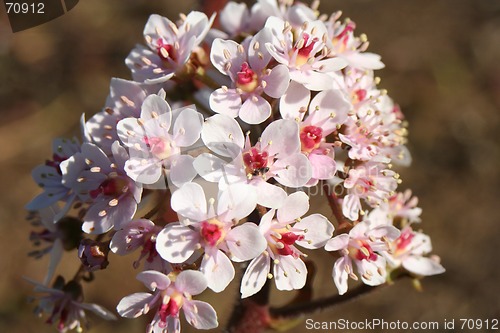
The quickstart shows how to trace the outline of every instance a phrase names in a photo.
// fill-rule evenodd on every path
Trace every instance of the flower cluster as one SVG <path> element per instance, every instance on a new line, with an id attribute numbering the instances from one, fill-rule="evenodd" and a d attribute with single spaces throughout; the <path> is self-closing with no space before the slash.
<path id="1" fill-rule="evenodd" d="M 61 332 L 82 326 L 83 310 L 92 310 L 107 318 L 114 317 L 101 307 L 81 303 L 84 276 L 106 268 L 113 255 L 137 255 L 132 267 L 140 271 L 136 277 L 152 292 L 127 295 L 117 305 L 119 315 L 132 319 L 153 310 L 154 316 L 146 332 L 180 332 L 180 311 L 191 325 L 202 330 L 218 327 L 216 311 L 208 303 L 192 299 L 208 288 L 219 294 L 236 278 L 235 268 L 243 268 L 240 290 L 243 299 L 261 292 L 268 281 L 273 279 L 278 290 L 300 290 L 307 285 L 308 265 L 315 251 L 330 251 L 334 256 L 332 277 L 340 295 L 348 291 L 348 278 L 374 286 L 390 281 L 393 272 L 405 272 L 417 278 L 444 272 L 437 256 L 427 256 L 431 251 L 430 237 L 413 229 L 422 212 L 410 192 L 396 192 L 401 180 L 392 165 L 408 166 L 412 160 L 405 145 L 407 132 L 403 115 L 373 72 L 384 67 L 378 55 L 369 52 L 366 35 L 355 35 L 355 22 L 340 19 L 340 11 L 329 16 L 320 15 L 316 7 L 288 1 L 260 0 L 251 8 L 230 1 L 219 14 L 221 31 L 212 27 L 215 17 L 194 11 L 174 22 L 157 14 L 150 17 L 144 29 L 145 45 L 134 48 L 125 60 L 134 80 L 111 79 L 110 93 L 102 110 L 81 123 L 81 139 L 55 139 L 52 157 L 33 171 L 33 179 L 44 191 L 25 206 L 45 229 L 31 235 L 36 244 L 49 243 L 45 249 L 33 253 L 38 257 L 50 252 L 50 267 L 44 285 L 36 288 L 50 294 L 42 301 Z M 58 276 L 52 288 L 48 287 L 63 251 L 77 248 L 82 267 L 67 285 Z M 310 211 L 310 199 L 327 201 L 332 209 L 331 218 Z M 321 195 L 312 198 L 313 189 L 319 189 Z"/>

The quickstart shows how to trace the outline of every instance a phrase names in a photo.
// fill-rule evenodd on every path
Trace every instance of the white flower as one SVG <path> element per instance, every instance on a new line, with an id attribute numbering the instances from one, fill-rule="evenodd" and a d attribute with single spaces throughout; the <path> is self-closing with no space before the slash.
<path id="1" fill-rule="evenodd" d="M 212 25 L 215 15 L 208 19 L 206 15 L 200 12 L 192 11 L 185 18 L 179 26 L 166 18 L 155 14 L 151 15 L 144 29 L 144 37 L 149 48 L 139 45 L 127 56 L 126 63 L 132 72 L 133 77 L 135 81 L 151 84 L 165 82 L 184 69 L 192 54 L 203 40 Z"/>
<path id="2" fill-rule="evenodd" d="M 401 231 L 401 235 L 397 239 L 390 243 L 390 249 L 392 250 L 383 254 L 391 268 L 403 267 L 410 272 L 422 276 L 427 276 L 439 274 L 446 272 L 444 268 L 435 257 L 426 257 L 424 256 L 432 252 L 432 247 L 430 237 L 420 232 L 413 231 L 411 226 L 407 226 Z"/>
<path id="3" fill-rule="evenodd" d="M 257 145 L 251 146 L 249 136 L 245 141 L 241 129 L 235 119 L 222 115 L 215 115 L 206 120 L 202 133 L 202 139 L 206 146 L 216 153 L 233 159 L 229 162 L 210 154 L 202 154 L 195 160 L 195 167 L 200 175 L 210 181 L 219 182 L 219 186 L 223 188 L 229 184 L 236 184 L 241 183 L 251 185 L 257 193 L 257 203 L 266 207 L 279 208 L 287 195 L 284 190 L 267 182 L 269 179 L 273 178 L 282 185 L 296 188 L 304 185 L 310 180 L 312 172 L 310 164 L 306 156 L 300 153 L 299 129 L 296 122 L 283 119 L 274 121 L 265 128 Z"/>
<path id="4" fill-rule="evenodd" d="M 363 282 L 368 285 L 373 286 L 383 284 L 386 280 L 386 261 L 379 253 L 389 250 L 388 242 L 397 238 L 400 234 L 399 230 L 392 226 L 387 225 L 377 226 L 371 226 L 366 220 L 355 225 L 348 234 L 341 234 L 333 238 L 326 243 L 325 248 L 328 251 L 340 251 L 341 257 L 335 262 L 332 274 L 332 276 L 340 295 L 344 294 L 348 288 L 348 277 L 358 281 L 358 276 L 354 273 L 353 262 L 355 264 Z"/>
<path id="5" fill-rule="evenodd" d="M 213 64 L 221 73 L 229 76 L 233 85 L 229 88 L 225 86 L 214 91 L 210 97 L 210 107 L 216 112 L 225 114 L 234 117 L 238 116 L 245 122 L 249 124 L 259 124 L 266 120 L 271 114 L 271 105 L 260 95 L 264 92 L 272 98 L 280 98 L 287 89 L 289 82 L 288 69 L 283 65 L 278 65 L 271 69 L 267 68 L 272 57 L 264 46 L 272 40 L 271 30 L 263 29 L 252 38 L 245 40 L 242 45 L 230 40 L 215 39 L 212 45 L 210 58 Z"/>
<path id="6" fill-rule="evenodd" d="M 61 163 L 61 169 L 63 173 L 63 183 L 70 187 L 81 197 L 91 202 L 83 219 L 84 223 L 82 227 L 84 232 L 92 234 L 101 234 L 114 227 L 118 229 L 131 220 L 137 209 L 137 204 L 141 201 L 142 187 L 126 175 L 124 168 L 129 156 L 124 148 L 116 141 L 112 146 L 113 157 L 109 158 L 99 147 L 90 143 L 83 143 L 81 152 L 74 155 L 69 159 Z"/>
<path id="7" fill-rule="evenodd" d="M 277 210 L 277 215 L 275 220 L 276 209 L 272 209 L 263 216 L 259 225 L 259 230 L 265 237 L 267 241 L 267 248 L 265 252 L 251 261 L 243 277 L 240 290 L 243 298 L 248 297 L 258 292 L 269 278 L 274 276 L 278 290 L 289 290 L 300 289 L 306 284 L 307 268 L 300 256 L 305 256 L 295 245 L 310 249 L 317 249 L 323 247 L 332 236 L 334 228 L 327 218 L 320 214 L 314 214 L 300 219 L 309 209 L 309 197 L 303 192 L 295 192 L 287 197 L 282 207 Z M 274 265 L 273 270 L 274 274 L 270 274 L 272 261 Z"/>
<path id="8" fill-rule="evenodd" d="M 216 209 L 213 200 L 209 200 L 209 207 L 202 187 L 195 183 L 187 183 L 173 193 L 171 200 L 171 207 L 186 219 L 178 223 L 169 223 L 158 235 L 156 242 L 156 248 L 159 254 L 166 260 L 172 263 L 182 263 L 189 259 L 198 250 L 202 250 L 204 254 L 200 268 L 207 280 L 209 288 L 217 292 L 224 290 L 234 277 L 235 272 L 232 264 L 228 257 L 237 262 L 253 259 L 265 250 L 266 244 L 265 240 L 254 223 L 248 222 L 237 226 L 238 221 L 247 216 L 256 208 L 256 194 L 252 191 L 248 191 L 248 185 L 233 185 L 219 193 Z"/>
<path id="9" fill-rule="evenodd" d="M 360 199 L 364 199 L 370 206 L 375 207 L 383 202 L 393 195 L 398 185 L 398 177 L 400 176 L 393 171 L 386 168 L 384 164 L 367 162 L 354 169 L 349 170 L 348 176 L 344 182 L 344 186 L 347 190 L 347 194 L 344 198 L 342 204 L 342 209 L 344 216 L 354 221 L 358 219 L 360 213 L 363 213 Z"/>
<path id="10" fill-rule="evenodd" d="M 177 276 L 175 272 L 168 275 L 155 271 L 143 271 L 137 275 L 137 279 L 144 283 L 153 293 L 136 293 L 125 297 L 118 303 L 117 310 L 122 317 L 131 318 L 135 318 L 147 313 L 152 309 L 156 309 L 156 313 L 148 328 L 147 332 L 153 333 L 167 332 L 180 333 L 180 321 L 179 316 L 180 310 L 183 310 L 186 321 L 196 328 L 201 329 L 211 329 L 218 326 L 217 316 L 215 311 L 211 305 L 205 302 L 194 300 L 191 297 L 202 293 L 207 287 L 207 283 L 202 273 L 191 270 L 181 271 Z"/>
<path id="11" fill-rule="evenodd" d="M 126 172 L 134 180 L 143 184 L 153 184 L 161 178 L 165 169 L 170 171 L 171 181 L 178 186 L 193 179 L 196 173 L 192 167 L 193 157 L 186 155 L 181 155 L 182 149 L 192 146 L 199 138 L 203 121 L 202 115 L 192 108 L 186 108 L 172 111 L 169 104 L 161 97 L 153 94 L 149 96 L 143 101 L 140 118 L 127 118 L 120 121 L 117 126 L 118 134 L 122 142 L 129 148 L 130 158 L 125 165 Z"/>

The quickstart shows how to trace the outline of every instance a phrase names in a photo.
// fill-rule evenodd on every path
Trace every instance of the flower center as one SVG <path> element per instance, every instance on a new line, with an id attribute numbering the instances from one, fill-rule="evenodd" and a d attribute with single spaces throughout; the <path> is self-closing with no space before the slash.
<path id="1" fill-rule="evenodd" d="M 310 152 L 315 149 L 319 147 L 322 139 L 322 130 L 320 127 L 312 126 L 307 126 L 302 129 L 300 134 L 301 146 L 301 150 L 304 152 Z"/>
<path id="2" fill-rule="evenodd" d="M 53 154 L 52 160 L 46 160 L 45 166 L 46 165 L 52 167 L 56 170 L 59 175 L 62 175 L 62 172 L 60 168 L 60 163 L 67 159 L 65 158 L 67 157 L 63 157 L 56 154 Z"/>
<path id="3" fill-rule="evenodd" d="M 89 192 L 91 197 L 94 198 L 101 194 L 105 196 L 115 197 L 119 197 L 125 193 L 129 190 L 129 182 L 124 176 L 115 175 L 108 178 L 101 183 L 98 188 Z"/>
<path id="4" fill-rule="evenodd" d="M 161 328 L 165 328 L 167 324 L 167 321 L 166 323 L 168 317 L 174 317 L 178 316 L 179 311 L 182 306 L 182 297 L 179 305 L 178 301 L 175 299 L 180 297 L 175 297 L 177 293 L 173 293 L 175 294 L 171 295 L 169 301 L 166 303 L 162 303 L 162 304 L 159 309 L 158 312 L 160 318 L 159 327 Z"/>
<path id="5" fill-rule="evenodd" d="M 241 68 L 239 72 L 237 72 L 237 77 L 236 86 L 245 92 L 249 93 L 253 91 L 257 88 L 258 84 L 258 77 L 256 73 L 252 70 L 247 62 L 244 62 L 241 66 Z"/>
<path id="6" fill-rule="evenodd" d="M 396 250 L 395 249 L 396 254 L 403 252 L 404 252 L 411 243 L 415 235 L 410 228 L 405 230 L 403 230 L 399 238 L 395 240 L 395 244 Z"/>
<path id="7" fill-rule="evenodd" d="M 369 260 L 374 261 L 377 259 L 377 255 L 374 252 L 371 247 L 366 241 L 358 240 L 356 246 L 351 246 L 349 249 L 349 253 L 351 257 L 355 259 L 360 261 L 366 259 L 364 260 Z"/>
<path id="8" fill-rule="evenodd" d="M 353 32 L 355 30 L 356 26 L 355 22 L 351 21 L 349 21 L 345 26 L 343 30 L 336 36 L 334 37 L 332 41 L 335 46 L 338 42 L 341 42 L 344 47 L 347 43 L 349 39 L 349 34 Z"/>
<path id="9" fill-rule="evenodd" d="M 298 50 L 295 65 L 299 67 L 305 64 L 311 56 L 315 55 L 311 54 L 315 45 L 318 41 L 318 39 L 314 37 L 311 41 L 309 35 L 305 33 L 303 33 L 302 38 L 303 39 L 299 41 L 296 46 L 292 51 Z"/>
<path id="10" fill-rule="evenodd" d="M 175 54 L 173 45 L 165 43 L 162 39 L 158 39 L 157 44 L 157 51 L 158 57 L 159 55 L 162 60 L 166 60 L 170 59 L 175 60 L 176 57 Z"/>
<path id="11" fill-rule="evenodd" d="M 161 160 L 168 158 L 172 153 L 173 148 L 172 146 L 172 142 L 168 140 L 164 137 L 146 137 L 146 135 L 143 139 L 145 143 L 148 147 L 153 155 L 157 158 Z"/>
<path id="12" fill-rule="evenodd" d="M 253 176 L 264 175 L 269 171 L 269 167 L 267 167 L 269 154 L 266 151 L 262 152 L 258 149 L 254 147 L 250 148 L 250 149 L 243 153 L 243 159 L 246 169 L 247 175 Z"/>
<path id="13" fill-rule="evenodd" d="M 202 237 L 207 245 L 215 246 L 221 242 L 223 238 L 224 231 L 221 224 L 218 220 L 214 219 L 210 219 L 210 220 L 202 222 L 200 232 Z"/>
<path id="14" fill-rule="evenodd" d="M 357 89 L 359 90 L 355 90 L 352 95 L 352 100 L 353 104 L 355 104 L 364 100 L 366 100 L 365 99 L 367 95 L 367 91 L 364 89 Z"/>

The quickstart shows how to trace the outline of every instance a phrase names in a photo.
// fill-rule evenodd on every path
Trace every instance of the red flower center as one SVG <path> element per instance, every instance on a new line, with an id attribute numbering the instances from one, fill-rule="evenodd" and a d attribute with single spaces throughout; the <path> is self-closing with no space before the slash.
<path id="1" fill-rule="evenodd" d="M 101 183 L 97 189 L 90 191 L 90 196 L 95 199 L 98 195 L 102 194 L 106 196 L 115 197 L 119 197 L 128 191 L 129 187 L 129 181 L 125 177 L 121 176 L 117 176 L 113 177 L 109 177 Z"/>
<path id="2" fill-rule="evenodd" d="M 269 154 L 266 152 L 260 152 L 257 148 L 253 147 L 243 153 L 243 160 L 246 167 L 247 174 L 250 174 L 254 176 L 262 175 L 268 172 L 269 168 L 267 167 Z"/>
<path id="3" fill-rule="evenodd" d="M 300 135 L 301 145 L 302 151 L 306 152 L 310 152 L 315 149 L 319 147 L 323 136 L 322 134 L 322 130 L 320 127 L 312 126 L 307 126 L 302 129 Z"/>
<path id="4" fill-rule="evenodd" d="M 236 86 L 242 90 L 246 92 L 251 92 L 255 90 L 256 87 L 257 89 L 258 83 L 258 78 L 256 73 L 252 70 L 247 62 L 244 62 L 241 66 L 240 70 L 241 71 L 237 72 L 237 77 Z"/>
<path id="5" fill-rule="evenodd" d="M 292 232 L 281 233 L 281 239 L 277 239 L 276 242 L 276 246 L 278 254 L 285 256 L 289 255 L 293 255 L 295 252 L 293 248 L 292 247 L 295 243 L 296 241 L 300 241 L 304 239 L 304 235 L 298 235 Z"/>
<path id="6" fill-rule="evenodd" d="M 353 248 L 352 247 L 350 252 L 356 260 L 360 260 L 360 261 L 364 259 L 367 260 L 375 261 L 377 259 L 377 255 L 374 252 L 369 244 L 365 241 L 358 241 L 359 247 Z"/>
<path id="7" fill-rule="evenodd" d="M 211 223 L 207 221 L 203 221 L 205 222 L 202 222 L 201 234 L 206 243 L 210 245 L 211 246 L 215 246 L 220 239 L 222 235 L 222 232 L 220 226 L 215 223 Z"/>

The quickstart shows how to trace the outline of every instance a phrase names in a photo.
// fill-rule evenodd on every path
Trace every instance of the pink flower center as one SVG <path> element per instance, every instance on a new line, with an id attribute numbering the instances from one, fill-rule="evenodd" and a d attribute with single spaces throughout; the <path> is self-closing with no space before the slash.
<path id="1" fill-rule="evenodd" d="M 179 307 L 176 301 L 172 298 L 170 298 L 169 302 L 165 304 L 162 304 L 159 309 L 158 312 L 160 319 L 159 327 L 161 328 L 165 328 L 166 326 L 167 317 L 174 317 L 178 315 L 179 311 Z"/>
<path id="2" fill-rule="evenodd" d="M 319 147 L 322 139 L 322 130 L 320 127 L 312 126 L 307 126 L 301 129 L 300 135 L 301 145 L 301 150 L 304 152 L 310 152 L 315 149 Z"/>
<path id="3" fill-rule="evenodd" d="M 365 241 L 360 240 L 356 242 L 358 243 L 356 247 L 351 247 L 349 251 L 352 257 L 360 261 L 364 259 L 367 260 L 375 261 L 377 259 L 377 255 L 374 252 L 369 244 Z"/>
<path id="4" fill-rule="evenodd" d="M 347 42 L 349 38 L 349 34 L 353 32 L 355 30 L 356 26 L 355 22 L 351 21 L 349 21 L 345 26 L 343 30 L 335 37 L 334 42 L 334 43 L 340 41 L 345 45 Z"/>
<path id="5" fill-rule="evenodd" d="M 150 150 L 151 153 L 156 157 L 161 160 L 168 158 L 171 155 L 172 151 L 172 143 L 169 141 L 164 137 L 146 137 L 146 135 L 143 139 L 145 144 L 147 145 Z"/>
<path id="6" fill-rule="evenodd" d="M 411 243 L 415 235 L 410 228 L 405 230 L 403 230 L 400 236 L 395 242 L 396 248 L 396 252 L 400 252 L 406 250 L 406 249 Z"/>
<path id="7" fill-rule="evenodd" d="M 211 246 L 215 246 L 221 238 L 222 236 L 222 231 L 219 225 L 215 222 L 204 221 L 203 223 L 202 221 L 201 235 L 205 241 L 205 242 Z"/>
<path id="8" fill-rule="evenodd" d="M 118 176 L 110 177 L 108 178 L 101 183 L 97 189 L 90 191 L 90 196 L 95 199 L 98 195 L 102 194 L 105 196 L 115 197 L 119 197 L 125 193 L 129 190 L 129 181 L 125 177 L 117 175 Z"/>
<path id="9" fill-rule="evenodd" d="M 292 232 L 288 232 L 284 233 L 281 233 L 281 239 L 276 239 L 276 247 L 278 254 L 285 256 L 289 255 L 293 256 L 296 252 L 292 246 L 294 245 L 296 241 L 300 241 L 304 239 L 304 235 L 298 235 Z"/>
<path id="10" fill-rule="evenodd" d="M 175 60 L 176 56 L 175 57 L 174 49 L 173 45 L 164 43 L 163 39 L 158 39 L 157 44 L 157 54 L 164 60 L 170 59 Z"/>
<path id="11" fill-rule="evenodd" d="M 256 73 L 252 70 L 247 62 L 244 62 L 241 66 L 240 70 L 241 71 L 237 72 L 237 77 L 236 86 L 245 92 L 251 92 L 255 90 L 256 87 L 257 89 L 258 83 L 258 78 Z"/>
<path id="12" fill-rule="evenodd" d="M 298 50 L 297 55 L 296 62 L 296 66 L 300 66 L 306 63 L 311 56 L 315 56 L 312 53 L 313 49 L 318 40 L 317 38 L 312 39 L 310 43 L 308 43 L 310 37 L 308 34 L 304 33 L 302 36 L 302 41 L 298 43 L 302 44 L 303 41 L 303 45 L 299 48 L 294 50 Z"/>
<path id="13" fill-rule="evenodd" d="M 268 162 L 268 158 L 269 156 L 267 152 L 262 152 L 256 148 L 253 147 L 243 153 L 243 159 L 246 169 L 247 174 L 254 176 L 262 175 L 266 174 L 269 170 L 267 166 Z"/>
<path id="14" fill-rule="evenodd" d="M 352 98 L 354 103 L 357 103 L 362 101 L 366 99 L 367 93 L 368 92 L 364 89 L 359 89 L 353 92 L 353 98 Z"/>

